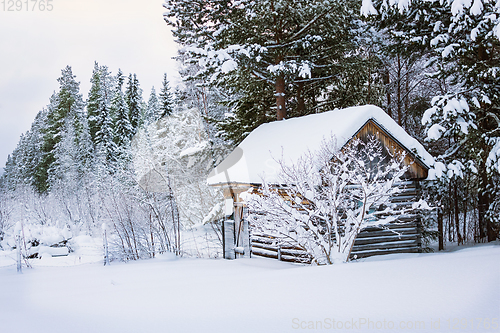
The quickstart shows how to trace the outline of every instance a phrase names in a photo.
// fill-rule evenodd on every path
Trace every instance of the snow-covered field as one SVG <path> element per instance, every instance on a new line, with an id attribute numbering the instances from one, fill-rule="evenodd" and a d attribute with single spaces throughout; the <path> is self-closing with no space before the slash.
<path id="1" fill-rule="evenodd" d="M 441 253 L 385 256 L 347 264 L 319 267 L 301 266 L 265 259 L 240 259 L 232 261 L 217 259 L 180 259 L 167 255 L 155 259 L 126 263 L 115 263 L 105 267 L 100 263 L 88 263 L 84 260 L 69 262 L 67 257 L 41 259 L 33 269 L 24 269 L 23 274 L 17 274 L 13 265 L 0 267 L 0 332 L 86 332 L 286 332 L 309 331 L 383 332 L 388 331 L 449 332 L 498 332 L 500 312 L 500 242 Z"/>

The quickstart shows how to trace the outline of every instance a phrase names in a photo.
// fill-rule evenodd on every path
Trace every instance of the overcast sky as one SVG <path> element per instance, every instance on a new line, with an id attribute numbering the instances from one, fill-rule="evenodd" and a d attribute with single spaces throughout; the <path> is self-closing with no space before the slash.
<path id="1" fill-rule="evenodd" d="M 147 101 L 152 85 L 159 92 L 163 75 L 166 71 L 173 87 L 178 80 L 176 62 L 170 58 L 176 55 L 177 47 L 173 40 L 169 28 L 163 20 L 162 0 L 52 0 L 53 11 L 33 9 L 34 0 L 29 1 L 30 7 L 26 11 L 26 1 L 22 0 L 22 11 L 16 11 L 15 7 L 8 8 L 10 1 L 0 2 L 0 172 L 3 171 L 7 157 L 16 146 L 20 135 L 28 130 L 37 112 L 47 105 L 51 94 L 58 89 L 57 79 L 65 66 L 70 65 L 79 82 L 81 91 L 85 99 L 88 93 L 94 61 L 102 65 L 107 65 L 114 75 L 120 67 L 125 74 L 136 73 Z"/>

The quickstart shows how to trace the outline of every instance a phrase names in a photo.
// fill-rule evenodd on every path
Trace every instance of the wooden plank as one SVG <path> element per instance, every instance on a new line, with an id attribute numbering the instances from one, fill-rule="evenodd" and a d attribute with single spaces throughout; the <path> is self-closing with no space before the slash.
<path id="1" fill-rule="evenodd" d="M 401 215 L 398 217 L 398 221 L 403 222 L 412 222 L 417 220 L 418 216 L 417 214 L 412 214 L 410 215 Z"/>
<path id="2" fill-rule="evenodd" d="M 306 251 L 300 250 L 301 251 L 295 250 L 284 250 L 282 249 L 281 251 L 282 255 L 286 255 L 291 256 L 302 258 L 305 257 L 310 257 L 308 253 Z"/>
<path id="3" fill-rule="evenodd" d="M 268 251 L 261 249 L 252 249 L 252 255 L 255 255 L 270 258 L 277 259 L 278 257 L 277 252 Z"/>
<path id="4" fill-rule="evenodd" d="M 395 185 L 400 186 L 410 186 L 415 185 L 418 180 L 410 179 L 403 179 L 403 180 L 396 182 L 395 181 Z"/>
<path id="5" fill-rule="evenodd" d="M 399 192 L 394 195 L 403 194 L 417 194 L 419 193 L 419 189 L 415 185 L 407 186 L 398 186 L 394 185 L 399 189 Z"/>
<path id="6" fill-rule="evenodd" d="M 383 226 L 370 226 L 365 228 L 360 232 L 358 236 L 373 232 L 382 231 L 392 230 L 396 231 L 402 231 L 414 229 L 417 229 L 417 225 L 416 221 L 414 222 L 407 223 L 396 225 L 398 224 L 387 224 Z"/>
<path id="7" fill-rule="evenodd" d="M 374 244 L 372 244 L 353 246 L 352 252 L 356 253 L 357 252 L 371 250 L 382 250 L 400 248 L 415 247 L 419 247 L 419 243 L 415 240 L 408 240 L 404 241 L 394 242 L 389 242 Z"/>
<path id="8" fill-rule="evenodd" d="M 393 227 L 391 228 L 369 227 L 365 229 L 358 234 L 358 237 L 374 237 L 378 236 L 377 233 L 381 233 L 379 235 L 386 234 L 388 231 L 390 236 L 391 232 L 393 234 L 407 234 L 419 232 L 418 231 L 416 224 L 415 226 L 411 226 L 396 228 Z"/>
<path id="9" fill-rule="evenodd" d="M 394 207 L 395 205 L 394 209 L 398 210 L 407 209 L 411 209 L 413 202 L 391 202 Z"/>
<path id="10" fill-rule="evenodd" d="M 276 239 L 276 237 L 272 236 L 273 235 L 263 234 L 257 233 L 253 233 L 252 236 L 265 238 L 272 239 Z"/>
<path id="11" fill-rule="evenodd" d="M 252 246 L 257 245 L 259 246 L 257 247 L 262 247 L 264 246 L 278 248 L 278 246 L 275 242 L 266 240 L 261 241 L 261 239 L 256 239 L 252 238 L 251 242 Z M 304 251 L 304 249 L 299 246 L 291 244 L 282 244 L 281 247 L 283 249 L 296 250 L 300 251 Z"/>
<path id="12" fill-rule="evenodd" d="M 261 243 L 252 242 L 252 248 L 267 249 L 265 250 L 273 251 L 277 251 L 278 247 L 279 246 L 273 245 L 272 245 Z"/>
<path id="13" fill-rule="evenodd" d="M 357 257 L 357 259 L 365 258 L 370 257 L 376 255 L 397 254 L 398 253 L 420 253 L 422 249 L 414 247 L 409 247 L 407 248 L 400 248 L 392 249 L 376 250 L 366 251 L 354 253 L 355 252 L 351 253 L 351 258 Z"/>
<path id="14" fill-rule="evenodd" d="M 405 195 L 397 195 L 393 196 L 390 200 L 391 203 L 402 202 L 408 203 L 409 204 L 413 204 L 413 199 L 414 201 L 415 197 L 414 195 L 403 194 Z"/>
<path id="15" fill-rule="evenodd" d="M 302 255 L 306 254 L 307 256 L 307 251 L 295 246 L 282 246 L 281 249 L 282 253 L 292 255 Z M 252 248 L 264 249 L 270 251 L 278 251 L 279 246 L 275 245 L 264 244 L 256 242 L 252 242 Z"/>
<path id="16" fill-rule="evenodd" d="M 376 231 L 378 232 L 359 234 L 357 238 L 358 239 L 362 239 L 367 238 L 372 239 L 379 238 L 396 236 L 403 235 L 417 235 L 417 231 L 416 230 L 412 231 L 411 232 L 407 230 L 405 231 L 391 230 L 393 231 L 385 230 L 383 231 Z"/>
<path id="17" fill-rule="evenodd" d="M 251 236 L 251 242 L 256 242 L 266 244 L 275 244 L 276 242 L 276 240 L 262 237 Z"/>
<path id="18" fill-rule="evenodd" d="M 365 230 L 358 234 L 358 238 L 371 237 L 387 236 L 401 234 L 414 234 L 418 233 L 418 230 L 416 226 L 415 227 L 397 228 L 390 228 L 386 229 L 380 228 L 372 228 Z"/>
<path id="19" fill-rule="evenodd" d="M 354 246 L 371 244 L 375 244 L 389 242 L 393 241 L 412 240 L 418 240 L 419 238 L 418 234 L 400 235 L 394 235 L 389 236 L 377 237 L 373 237 L 357 238 L 354 244 Z"/>
<path id="20" fill-rule="evenodd" d="M 402 193 L 405 194 L 418 194 L 419 192 L 419 190 L 417 186 L 416 185 L 406 186 L 401 186 L 393 185 L 399 189 L 399 192 L 394 195 L 397 195 Z"/>
<path id="21" fill-rule="evenodd" d="M 281 261 L 297 263 L 306 264 L 310 264 L 312 261 L 312 259 L 308 257 L 309 258 L 303 258 L 292 256 L 282 255 L 281 260 Z"/>
<path id="22" fill-rule="evenodd" d="M 252 249 L 258 248 L 256 249 L 262 249 L 270 251 L 274 251 L 277 252 L 279 247 L 266 244 L 256 243 L 252 243 Z"/>
<path id="23" fill-rule="evenodd" d="M 361 232 L 365 232 L 369 230 L 372 231 L 378 229 L 378 230 L 387 229 L 402 229 L 415 228 L 417 227 L 417 223 L 416 219 L 410 222 L 398 223 L 390 223 L 378 226 L 368 226 L 364 228 L 363 228 Z"/>

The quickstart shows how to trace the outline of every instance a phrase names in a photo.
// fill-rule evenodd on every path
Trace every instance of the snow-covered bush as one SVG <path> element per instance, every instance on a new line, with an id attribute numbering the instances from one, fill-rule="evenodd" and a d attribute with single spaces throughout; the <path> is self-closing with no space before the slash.
<path id="1" fill-rule="evenodd" d="M 199 111 L 195 108 L 178 107 L 172 115 L 161 119 L 144 130 L 137 135 L 133 145 L 135 158 L 134 163 L 136 172 L 141 179 L 147 179 L 143 176 L 148 176 L 151 180 L 148 184 L 152 191 L 172 192 L 177 209 L 180 223 L 183 227 L 190 227 L 201 224 L 207 216 L 212 215 L 215 217 L 204 222 L 209 223 L 218 218 L 213 213 L 214 209 L 224 199 L 217 190 L 208 186 L 206 182 L 206 177 L 223 153 L 223 147 L 213 147 L 204 127 Z"/>
<path id="2" fill-rule="evenodd" d="M 21 238 L 21 250 L 24 256 L 28 258 L 40 258 L 44 255 L 52 256 L 55 255 L 66 255 L 73 250 L 71 248 L 67 243 L 72 237 L 71 231 L 66 227 L 61 228 L 54 226 L 45 226 L 35 223 L 21 224 L 23 223 L 18 222 L 15 227 L 9 228 L 5 233 L 4 238 L 1 244 L 2 249 L 8 251 L 17 247 L 15 237 L 20 234 Z"/>
<path id="3" fill-rule="evenodd" d="M 8 202 L 8 198 L 6 193 L 2 192 L 0 192 L 0 242 L 2 242 L 5 234 L 6 228 L 7 230 L 10 225 L 10 220 L 12 209 Z"/>
<path id="4" fill-rule="evenodd" d="M 264 183 L 262 189 L 245 197 L 250 213 L 249 217 L 253 230 L 274 236 L 276 240 L 282 244 L 290 244 L 297 245 L 308 252 L 313 258 L 314 262 L 321 264 L 330 264 L 348 261 L 351 250 L 358 234 L 365 226 L 382 225 L 394 221 L 402 211 L 391 206 L 390 199 L 399 190 L 396 184 L 408 169 L 404 164 L 405 153 L 399 152 L 392 152 L 384 148 L 381 142 L 376 137 L 370 137 L 365 142 L 359 139 L 354 139 L 341 149 L 336 148 L 336 140 L 325 141 L 317 152 L 310 152 L 291 165 L 280 160 L 281 170 L 279 185 Z"/>

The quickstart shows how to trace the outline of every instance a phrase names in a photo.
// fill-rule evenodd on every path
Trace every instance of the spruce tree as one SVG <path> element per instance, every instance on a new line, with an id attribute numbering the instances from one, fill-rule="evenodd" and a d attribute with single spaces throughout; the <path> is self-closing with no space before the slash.
<path id="1" fill-rule="evenodd" d="M 429 64 L 435 66 L 429 74 L 441 82 L 444 89 L 433 97 L 422 118 L 422 122 L 426 127 L 428 141 L 440 142 L 439 161 L 447 171 L 444 175 L 450 188 L 456 184 L 457 178 L 462 178 L 464 173 L 475 177 L 477 188 L 477 205 L 479 225 L 479 238 L 491 241 L 497 238 L 500 222 L 489 209 L 500 202 L 498 194 L 491 190 L 500 187 L 496 182 L 500 173 L 498 158 L 500 154 L 500 125 L 498 108 L 500 104 L 500 77 L 496 74 L 500 63 L 500 57 L 497 51 L 500 46 L 500 15 L 495 1 L 451 2 L 397 0 L 388 5 L 386 2 L 365 0 L 363 8 L 372 8 L 371 14 L 377 14 L 383 28 L 392 30 L 399 43 L 409 49 L 423 49 L 431 54 Z"/>
<path id="2" fill-rule="evenodd" d="M 150 124 L 159 119 L 160 109 L 159 101 L 158 96 L 156 93 L 154 86 L 153 85 L 150 95 L 143 119 L 143 123 L 146 125 Z"/>
<path id="3" fill-rule="evenodd" d="M 117 84 L 115 91 L 114 96 L 111 103 L 111 113 L 113 116 L 114 122 L 113 127 L 114 131 L 114 138 L 113 140 L 118 149 L 121 150 L 127 148 L 133 136 L 133 129 L 130 123 L 129 116 L 129 111 L 122 89 L 124 81 L 123 72 L 119 70 L 116 78 Z"/>
<path id="4" fill-rule="evenodd" d="M 99 113 L 99 120 L 100 128 L 96 135 L 96 149 L 98 156 L 102 161 L 106 161 L 111 171 L 113 169 L 113 165 L 116 161 L 117 153 L 117 147 L 114 141 L 113 124 L 108 107 L 104 103 Z"/>
<path id="5" fill-rule="evenodd" d="M 95 62 L 93 71 L 91 79 L 91 88 L 88 95 L 87 106 L 87 113 L 89 128 L 89 132 L 91 137 L 91 141 L 95 143 L 96 132 L 97 133 L 99 129 L 98 120 L 98 112 L 100 100 L 101 88 L 100 80 L 101 72 L 100 68 L 97 62 Z"/>
<path id="6" fill-rule="evenodd" d="M 127 88 L 125 93 L 126 97 L 125 97 L 129 112 L 129 119 L 133 130 L 133 134 L 137 133 L 138 128 L 140 123 L 141 114 L 142 98 L 142 91 L 139 86 L 139 82 L 137 78 L 136 74 L 129 74 Z"/>
<path id="7" fill-rule="evenodd" d="M 79 178 L 80 179 L 86 176 L 91 171 L 94 160 L 94 156 L 95 152 L 89 130 L 88 120 L 83 107 L 77 109 L 71 114 L 70 123 L 73 135 L 72 139 L 74 146 L 74 162 L 76 166 Z"/>
<path id="8" fill-rule="evenodd" d="M 15 163 L 18 170 L 16 182 L 18 184 L 25 184 L 35 186 L 35 173 L 42 158 L 42 150 L 44 135 L 43 131 L 47 124 L 47 109 L 42 109 L 37 115 L 28 132 L 20 138 L 18 145 L 13 153 L 13 160 Z"/>
<path id="9" fill-rule="evenodd" d="M 15 189 L 16 185 L 16 174 L 17 168 L 15 160 L 15 156 L 11 158 L 11 154 L 9 154 L 1 177 L 0 178 L 0 191 L 5 191 L 7 190 L 11 191 Z"/>
<path id="10" fill-rule="evenodd" d="M 83 103 L 81 95 L 79 91 L 79 84 L 75 79 L 70 66 L 68 66 L 62 70 L 62 75 L 58 80 L 60 87 L 60 91 L 52 96 L 50 104 L 48 108 L 46 126 L 43 130 L 43 134 L 42 155 L 40 161 L 36 167 L 35 174 L 35 187 L 39 193 L 45 193 L 50 187 L 51 182 L 62 176 L 57 172 L 60 165 L 57 154 L 58 148 L 63 138 L 68 131 L 69 121 L 69 115 L 77 109 L 83 108 Z"/>
<path id="11" fill-rule="evenodd" d="M 100 66 L 99 69 L 100 88 L 97 103 L 98 107 L 96 111 L 96 123 L 97 132 L 95 133 L 94 144 L 97 155 L 100 155 L 101 160 L 106 161 L 110 166 L 115 162 L 116 154 L 116 146 L 114 142 L 113 126 L 113 122 L 111 114 L 111 105 L 112 91 L 114 91 L 113 82 L 114 81 L 109 72 L 107 66 Z"/>
<path id="12" fill-rule="evenodd" d="M 165 72 L 162 83 L 162 87 L 159 96 L 159 104 L 158 113 L 157 117 L 160 118 L 171 115 L 173 111 L 173 97 L 171 92 L 170 89 L 169 81 L 167 79 L 167 75 Z"/>
<path id="13" fill-rule="evenodd" d="M 89 93 L 89 97 L 87 103 L 87 112 L 89 131 L 94 147 L 97 145 L 97 133 L 101 129 L 103 118 L 100 113 L 104 110 L 109 113 L 109 110 L 114 89 L 114 79 L 108 70 L 107 66 L 99 66 L 97 62 L 95 62 L 94 68 L 91 80 L 92 85 Z"/>

